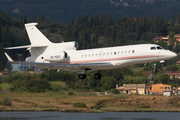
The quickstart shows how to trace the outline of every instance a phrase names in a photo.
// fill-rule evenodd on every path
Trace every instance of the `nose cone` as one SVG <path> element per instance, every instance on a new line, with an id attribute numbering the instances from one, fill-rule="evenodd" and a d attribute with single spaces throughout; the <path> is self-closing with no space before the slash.
<path id="1" fill-rule="evenodd" d="M 167 52 L 167 55 L 169 59 L 173 58 L 177 56 L 177 54 L 171 51 L 170 50 L 168 54 Z"/>
<path id="2" fill-rule="evenodd" d="M 171 51 L 171 56 L 174 57 L 178 56 L 177 55 L 176 53 L 172 52 Z"/>

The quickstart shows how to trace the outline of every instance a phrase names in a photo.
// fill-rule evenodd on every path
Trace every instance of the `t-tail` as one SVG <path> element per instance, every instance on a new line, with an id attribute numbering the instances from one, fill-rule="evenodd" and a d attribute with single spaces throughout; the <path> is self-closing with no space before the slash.
<path id="1" fill-rule="evenodd" d="M 38 30 L 36 26 L 38 24 L 36 23 L 28 23 L 30 24 L 25 24 L 25 27 L 28 34 L 29 40 L 30 38 L 31 45 L 38 45 L 36 46 L 40 45 L 38 46 L 44 45 L 45 46 L 49 44 L 53 44 Z"/>
<path id="2" fill-rule="evenodd" d="M 31 48 L 46 47 L 50 44 L 52 44 L 37 28 L 35 25 L 37 25 L 37 23 L 28 23 L 30 24 L 25 24 L 25 27 L 30 41 L 31 45 L 27 45 L 23 46 L 12 47 L 4 48 L 5 49 L 17 49 L 26 48 L 30 49 Z"/>
<path id="3" fill-rule="evenodd" d="M 3 48 L 6 49 L 15 49 L 28 48 L 26 49 L 30 51 L 28 52 L 32 55 L 27 58 L 26 57 L 26 62 L 54 62 L 54 60 L 49 60 L 50 57 L 54 55 L 56 56 L 60 54 L 61 54 L 62 58 L 67 58 L 62 60 L 64 61 L 65 60 L 67 61 L 68 56 L 66 51 L 69 50 L 74 50 L 78 49 L 78 43 L 74 41 L 71 42 L 55 43 L 50 42 L 36 27 L 37 23 L 27 23 L 29 24 L 25 24 L 25 27 L 30 41 L 31 45 L 29 45 L 13 47 Z M 5 54 L 7 58 L 10 62 L 14 62 L 6 52 Z M 57 61 L 56 59 L 55 61 Z"/>

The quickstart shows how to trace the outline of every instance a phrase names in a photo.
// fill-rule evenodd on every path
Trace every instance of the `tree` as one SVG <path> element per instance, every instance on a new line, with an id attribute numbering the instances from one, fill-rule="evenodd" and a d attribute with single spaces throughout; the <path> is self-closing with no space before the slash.
<path id="1" fill-rule="evenodd" d="M 180 14 L 179 12 L 178 20 L 178 24 L 180 24 Z"/>
<path id="2" fill-rule="evenodd" d="M 112 42 L 115 42 L 116 38 L 116 29 L 114 24 L 113 26 L 112 33 L 111 34 Z"/>
<path id="3" fill-rule="evenodd" d="M 170 26 L 173 27 L 175 26 L 175 19 L 174 12 L 171 19 L 171 21 Z"/>
<path id="4" fill-rule="evenodd" d="M 174 32 L 170 32 L 169 35 L 170 38 L 172 39 L 174 37 L 175 33 Z"/>
<path id="5" fill-rule="evenodd" d="M 168 82 L 169 77 L 168 76 L 168 75 L 164 73 L 162 74 L 157 78 L 159 84 L 160 83 L 167 84 Z"/>
<path id="6" fill-rule="evenodd" d="M 176 41 L 176 45 L 174 49 L 174 52 L 179 53 L 180 51 L 180 45 L 179 41 Z"/>
<path id="7" fill-rule="evenodd" d="M 168 71 L 177 71 L 179 69 L 177 65 L 173 64 L 174 65 L 167 66 L 166 69 Z"/>
<path id="8" fill-rule="evenodd" d="M 21 16 L 20 24 L 20 28 L 22 31 L 23 27 L 23 22 L 24 24 L 23 20 L 23 16 Z"/>
<path id="9" fill-rule="evenodd" d="M 2 44 L 2 32 L 1 21 L 0 24 L 0 44 Z"/>
<path id="10" fill-rule="evenodd" d="M 139 19 L 139 15 L 137 15 L 136 22 L 136 39 L 139 40 L 140 38 L 140 26 Z"/>
<path id="11" fill-rule="evenodd" d="M 27 19 L 26 15 L 24 15 L 23 24 L 26 24 L 27 23 Z"/>

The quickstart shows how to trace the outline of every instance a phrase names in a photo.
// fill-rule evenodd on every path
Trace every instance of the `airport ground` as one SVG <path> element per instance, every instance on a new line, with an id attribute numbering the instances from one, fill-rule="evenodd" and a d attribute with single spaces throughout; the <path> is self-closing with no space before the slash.
<path id="1" fill-rule="evenodd" d="M 176 96 L 167 97 L 161 96 L 152 96 L 130 95 L 112 95 L 114 94 L 108 95 L 104 95 L 98 96 L 93 93 L 84 93 L 80 92 L 73 95 L 55 93 L 51 92 L 46 92 L 48 93 L 8 93 L 1 95 L 0 100 L 7 98 L 12 102 L 11 106 L 8 106 L 0 105 L 0 111 L 51 111 L 72 112 L 141 112 L 139 111 L 146 112 L 180 112 L 180 98 Z M 76 103 L 83 103 L 86 105 L 84 106 L 75 106 Z"/>

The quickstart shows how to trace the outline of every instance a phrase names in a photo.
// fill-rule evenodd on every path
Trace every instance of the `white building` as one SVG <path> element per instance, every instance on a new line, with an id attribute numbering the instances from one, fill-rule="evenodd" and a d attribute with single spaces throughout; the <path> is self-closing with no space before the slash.
<path id="1" fill-rule="evenodd" d="M 10 71 L 27 71 L 28 69 L 35 68 L 35 70 L 42 70 L 37 68 L 36 69 L 36 65 L 29 64 L 19 63 L 11 63 L 12 67 L 12 70 Z"/>

